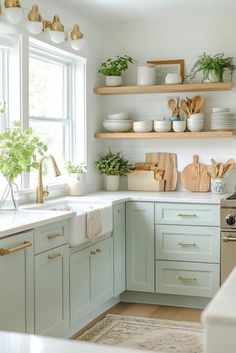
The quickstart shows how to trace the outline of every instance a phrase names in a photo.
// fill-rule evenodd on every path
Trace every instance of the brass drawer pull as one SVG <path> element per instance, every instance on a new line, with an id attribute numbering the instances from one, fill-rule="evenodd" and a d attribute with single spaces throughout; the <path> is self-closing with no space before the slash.
<path id="1" fill-rule="evenodd" d="M 62 254 L 60 253 L 56 253 L 52 255 L 50 255 L 48 256 L 48 260 L 51 261 L 55 260 L 55 259 L 63 257 L 62 256 Z"/>
<path id="2" fill-rule="evenodd" d="M 194 278 L 189 277 L 185 277 L 179 276 L 178 279 L 184 281 L 196 281 L 197 279 L 193 277 Z"/>
<path id="3" fill-rule="evenodd" d="M 91 251 L 90 254 L 91 255 L 96 255 L 96 252 L 95 251 Z"/>
<path id="4" fill-rule="evenodd" d="M 97 248 L 96 251 L 96 253 L 101 253 L 103 251 L 101 249 Z"/>
<path id="5" fill-rule="evenodd" d="M 236 242 L 236 237 L 225 236 L 222 238 L 223 242 Z"/>
<path id="6" fill-rule="evenodd" d="M 197 215 L 195 214 L 189 214 L 179 213 L 178 216 L 181 217 L 197 217 Z"/>
<path id="7" fill-rule="evenodd" d="M 198 245 L 195 243 L 185 243 L 179 242 L 178 245 L 182 246 L 185 247 L 183 246 L 190 247 Z"/>
<path id="8" fill-rule="evenodd" d="M 62 236 L 62 234 L 60 233 L 52 233 L 47 235 L 48 240 L 52 240 L 58 237 Z"/>
<path id="9" fill-rule="evenodd" d="M 23 250 L 31 246 L 32 246 L 32 242 L 30 241 L 24 241 L 23 243 L 11 248 L 0 248 L 0 256 L 4 256 L 15 252 L 21 250 Z"/>

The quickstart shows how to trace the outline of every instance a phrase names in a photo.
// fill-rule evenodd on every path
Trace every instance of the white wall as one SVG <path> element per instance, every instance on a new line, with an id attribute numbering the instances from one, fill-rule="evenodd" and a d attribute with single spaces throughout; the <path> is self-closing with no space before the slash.
<path id="1" fill-rule="evenodd" d="M 165 17 L 158 13 L 156 22 L 136 22 L 109 27 L 106 32 L 104 47 L 104 59 L 113 56 L 127 54 L 133 56 L 139 63 L 143 63 L 147 60 L 174 59 L 185 59 L 185 73 L 188 73 L 199 55 L 205 52 L 212 54 L 223 52 L 228 56 L 236 56 L 235 38 L 236 28 L 235 13 L 231 13 L 229 8 L 223 14 L 192 14 L 188 11 L 181 16 L 173 13 Z M 185 165 L 191 162 L 193 154 L 198 154 L 202 162 L 209 163 L 212 157 L 219 161 L 225 161 L 231 157 L 236 158 L 236 143 L 234 138 L 229 139 L 191 139 L 141 140 L 115 140 L 103 141 L 105 151 L 109 146 L 115 151 L 122 151 L 131 163 L 145 161 L 145 152 L 176 152 L 178 156 L 178 170 L 181 171 Z M 109 112 L 128 111 L 133 120 L 153 119 L 157 116 L 168 116 L 167 97 L 173 96 L 183 97 L 196 95 L 190 92 L 185 94 L 167 94 L 108 96 L 101 97 L 103 109 L 99 118 L 100 122 Z M 205 98 L 204 111 L 208 120 L 213 106 L 229 107 L 236 114 L 236 91 L 230 92 L 200 92 Z M 132 65 L 124 75 L 126 84 L 136 84 L 136 65 Z M 228 190 L 231 191 L 236 183 L 235 178 L 236 174 L 235 169 L 228 180 Z M 236 72 L 234 79 L 236 83 Z M 100 131 L 103 126 L 100 124 Z"/>

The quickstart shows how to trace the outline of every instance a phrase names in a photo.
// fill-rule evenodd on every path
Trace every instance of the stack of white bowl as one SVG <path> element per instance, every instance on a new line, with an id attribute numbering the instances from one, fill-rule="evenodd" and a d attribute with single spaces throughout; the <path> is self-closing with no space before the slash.
<path id="1" fill-rule="evenodd" d="M 130 120 L 127 112 L 120 112 L 122 113 L 117 113 L 108 115 L 108 119 L 106 119 L 103 121 L 103 125 L 106 130 L 113 132 L 126 132 L 131 130 L 133 125 L 133 120 Z"/>
<path id="2" fill-rule="evenodd" d="M 236 119 L 235 114 L 234 114 L 227 108 L 214 107 L 212 110 L 211 118 L 210 123 L 211 121 L 211 129 L 214 130 L 235 130 L 236 128 Z"/>
<path id="3" fill-rule="evenodd" d="M 153 120 L 147 120 L 145 121 L 134 121 L 133 124 L 133 128 L 134 132 L 138 132 L 142 133 L 147 132 L 151 132 L 153 129 Z"/>
<path id="4" fill-rule="evenodd" d="M 154 123 L 154 130 L 157 132 L 169 132 L 171 129 L 171 121 L 169 120 L 155 120 Z"/>
<path id="5" fill-rule="evenodd" d="M 204 114 L 202 113 L 196 113 L 198 114 L 193 114 L 188 117 L 187 122 L 187 127 L 190 132 L 198 132 L 202 130 L 204 126 Z"/>

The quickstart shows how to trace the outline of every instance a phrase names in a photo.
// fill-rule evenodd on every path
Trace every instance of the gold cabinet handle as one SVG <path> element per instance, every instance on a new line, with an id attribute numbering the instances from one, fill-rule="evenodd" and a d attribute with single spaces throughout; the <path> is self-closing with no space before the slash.
<path id="1" fill-rule="evenodd" d="M 47 235 L 48 240 L 52 240 L 58 237 L 62 236 L 62 234 L 60 233 L 52 233 Z"/>
<path id="2" fill-rule="evenodd" d="M 185 277 L 179 276 L 178 279 L 184 281 L 196 281 L 197 279 L 193 277 L 194 278 L 189 277 Z"/>
<path id="3" fill-rule="evenodd" d="M 197 217 L 197 215 L 195 214 L 189 214 L 179 213 L 178 216 L 181 217 Z"/>
<path id="4" fill-rule="evenodd" d="M 23 250 L 31 246 L 32 246 L 32 242 L 30 241 L 24 241 L 24 242 L 14 247 L 10 248 L 0 248 L 0 256 L 4 256 L 15 252 L 21 250 Z"/>
<path id="5" fill-rule="evenodd" d="M 97 248 L 96 251 L 96 253 L 101 253 L 103 251 L 99 248 Z"/>
<path id="6" fill-rule="evenodd" d="M 91 251 L 90 254 L 92 255 L 96 255 L 96 252 L 95 251 Z"/>
<path id="7" fill-rule="evenodd" d="M 177 244 L 183 247 L 186 247 L 184 246 L 189 247 L 195 246 L 198 244 L 194 243 L 184 243 L 180 242 Z"/>
<path id="8" fill-rule="evenodd" d="M 62 254 L 60 253 L 54 253 L 56 254 L 49 255 L 48 258 L 49 261 L 52 261 L 58 258 L 61 258 L 62 256 Z"/>
<path id="9" fill-rule="evenodd" d="M 223 242 L 236 242 L 236 237 L 225 236 L 222 238 Z"/>

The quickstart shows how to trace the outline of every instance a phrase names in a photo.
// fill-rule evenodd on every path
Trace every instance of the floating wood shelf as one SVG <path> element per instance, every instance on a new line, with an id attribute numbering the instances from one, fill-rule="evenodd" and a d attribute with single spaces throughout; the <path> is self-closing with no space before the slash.
<path id="1" fill-rule="evenodd" d="M 199 132 L 182 132 L 178 133 L 174 132 L 165 132 L 161 133 L 155 132 L 140 133 L 130 132 L 117 133 L 113 132 L 109 133 L 105 132 L 95 134 L 95 138 L 104 139 L 148 139 L 157 138 L 161 139 L 172 138 L 222 138 L 228 138 L 236 136 L 236 131 L 203 131 Z"/>
<path id="2" fill-rule="evenodd" d="M 128 94 L 145 94 L 160 93 L 183 92 L 190 92 L 213 91 L 227 91 L 232 90 L 233 85 L 230 81 L 226 83 L 201 83 L 189 84 L 167 85 L 161 85 L 139 86 L 130 86 L 108 87 L 100 87 L 94 88 L 94 93 L 105 95 Z"/>

